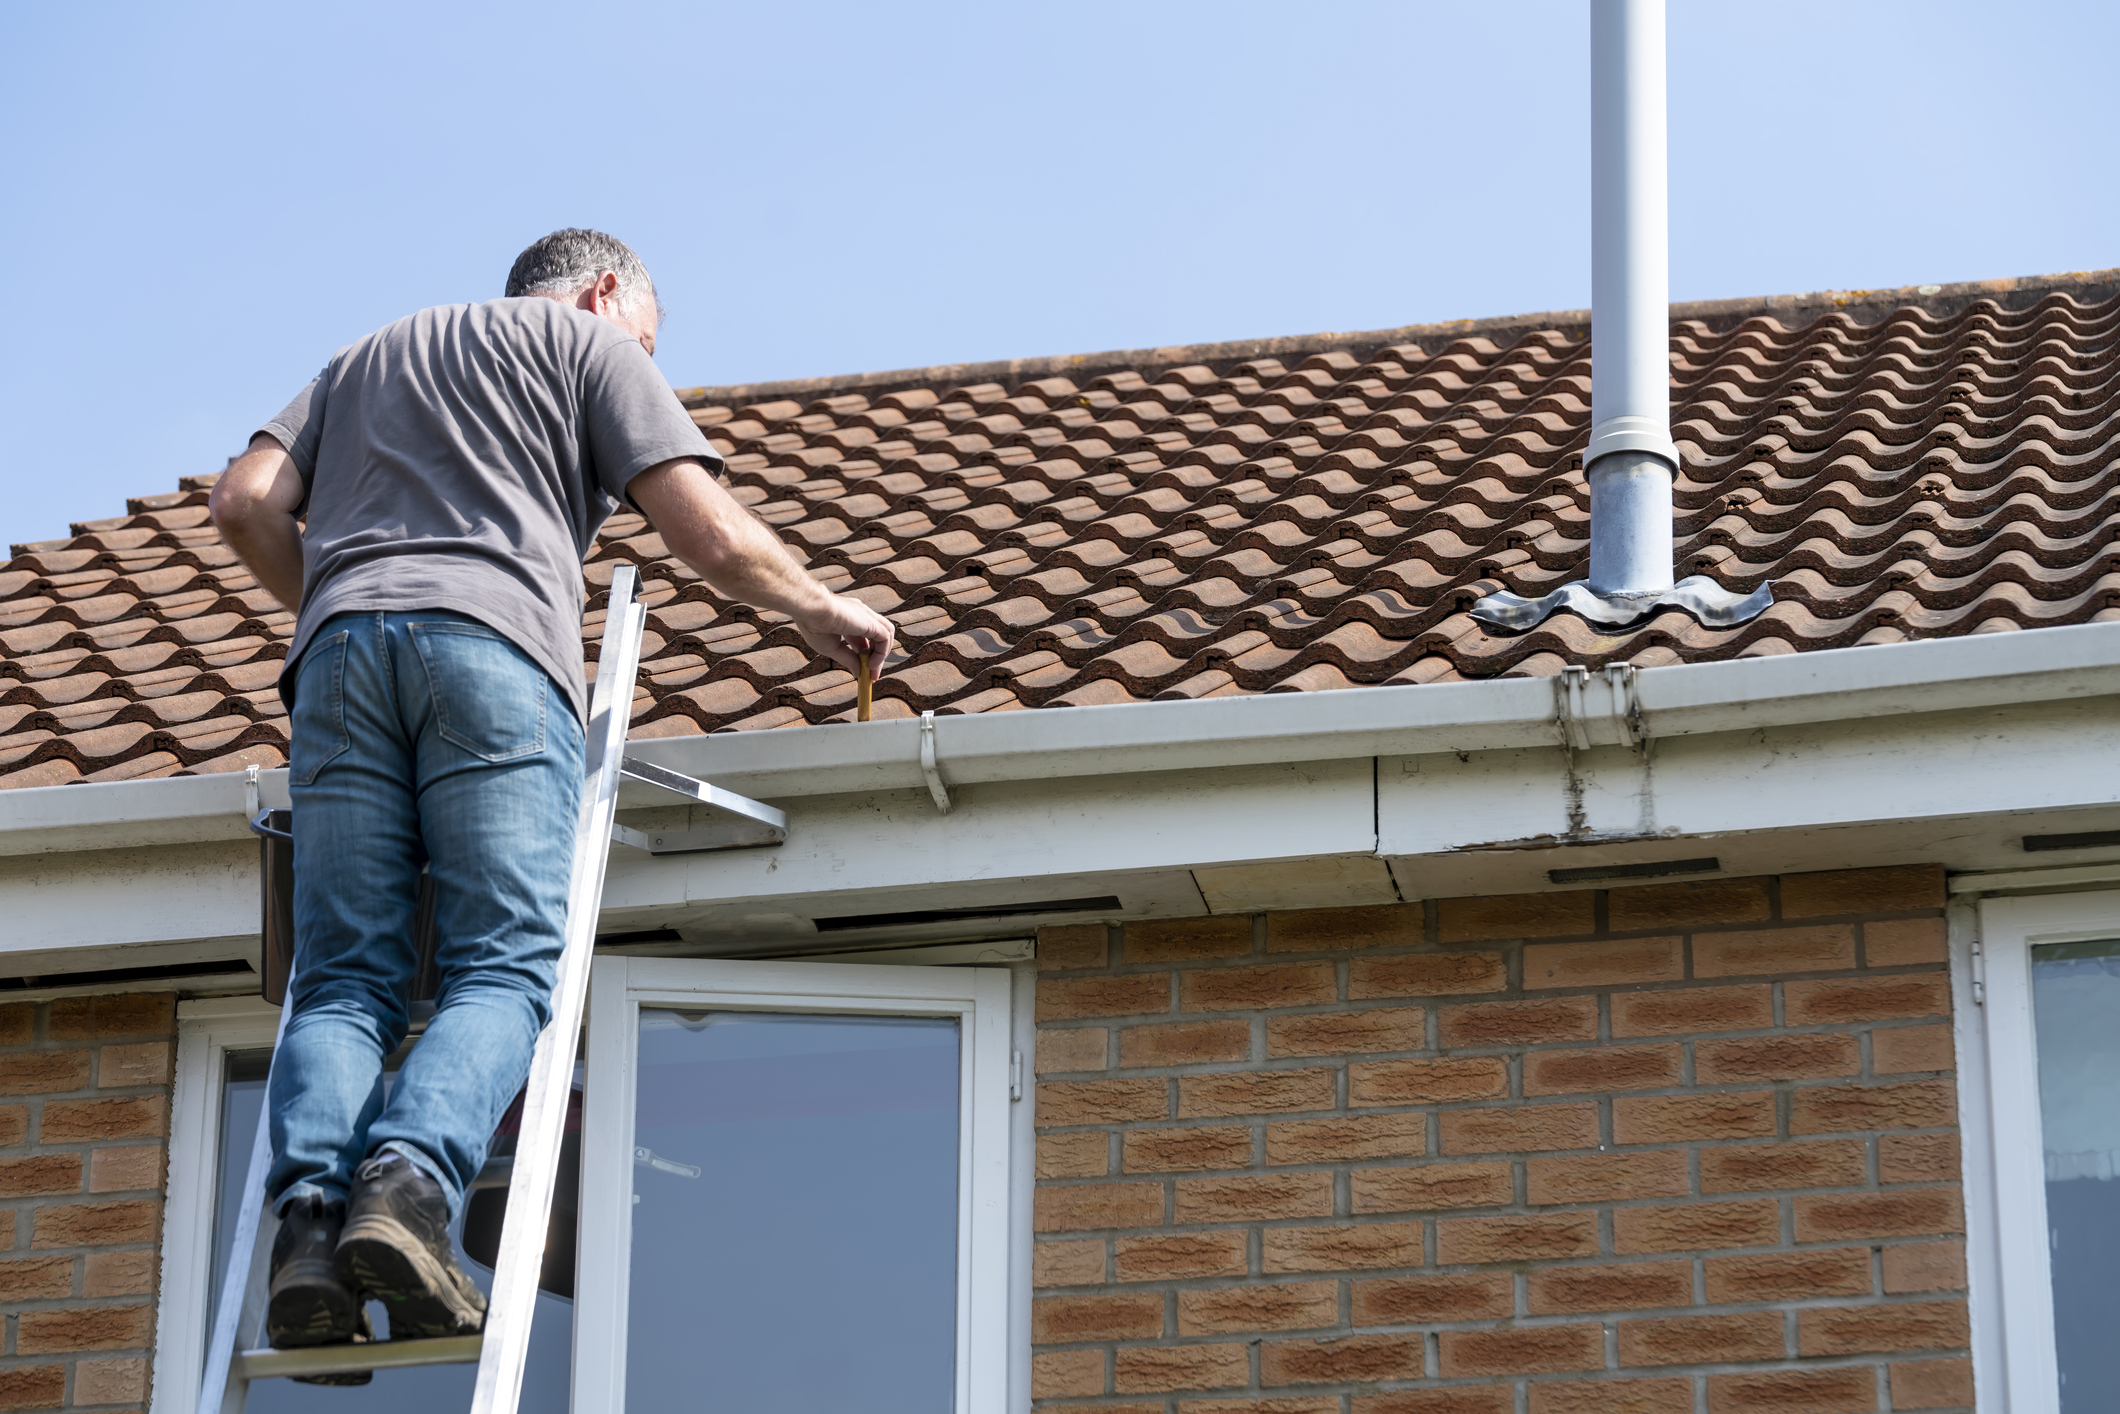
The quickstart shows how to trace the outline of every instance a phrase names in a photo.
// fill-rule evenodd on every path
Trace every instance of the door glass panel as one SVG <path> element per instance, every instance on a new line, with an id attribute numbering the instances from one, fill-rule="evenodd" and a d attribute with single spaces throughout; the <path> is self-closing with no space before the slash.
<path id="1" fill-rule="evenodd" d="M 477 1366 L 468 1364 L 377 1372 L 367 1386 L 321 1388 L 276 1378 L 256 1381 L 250 1385 L 245 1414 L 315 1414 L 328 1407 L 329 1414 L 461 1414 L 470 1406 Z M 225 1075 L 219 1131 L 219 1155 L 213 1271 L 210 1300 L 217 1303 L 228 1260 L 252 1146 L 263 1106 L 269 1051 L 230 1054 Z M 567 1414 L 570 1395 L 572 1324 L 572 1301 L 539 1290 L 520 1408 L 521 1414 Z M 451 1231 L 457 1260 L 482 1291 L 491 1291 L 491 1268 L 465 1252 L 462 1214 Z M 570 1248 L 573 1229 L 570 1194 L 578 1191 L 578 1175 L 563 1172 L 557 1188 L 555 1229 L 564 1229 Z M 491 1206 L 495 1226 L 500 1189 L 475 1191 L 466 1207 L 476 1223 Z M 381 1305 L 370 1304 L 370 1318 L 378 1335 L 388 1330 Z M 495 1153 L 513 1152 L 506 1120 Z M 577 1140 L 578 1114 L 569 1118 L 570 1141 Z M 565 1264 L 565 1285 L 571 1291 L 571 1251 Z M 578 1144 L 570 1142 L 567 1158 L 578 1155 Z M 395 1072 L 385 1076 L 387 1091 Z"/>
<path id="2" fill-rule="evenodd" d="M 2120 1407 L 2120 1344 L 2111 1339 L 2110 1296 L 2113 1272 L 2120 1269 L 2120 1085 L 2120 940 L 2033 947 L 2034 1002 L 2056 1339 L 2063 1414 L 2106 1414 Z"/>
<path id="3" fill-rule="evenodd" d="M 947 1414 L 953 1403 L 957 1298 L 959 1027 L 954 1019 L 645 1010 L 640 1015 L 626 1377 L 627 1409 L 638 1414 L 700 1408 L 785 1411 L 789 1414 Z"/>

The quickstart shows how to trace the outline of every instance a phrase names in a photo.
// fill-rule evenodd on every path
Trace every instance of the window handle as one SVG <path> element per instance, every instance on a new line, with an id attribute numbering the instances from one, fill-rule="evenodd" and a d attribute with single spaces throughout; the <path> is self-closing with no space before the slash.
<path id="1" fill-rule="evenodd" d="M 699 1166 L 684 1164 L 656 1155 L 647 1147 L 635 1147 L 634 1159 L 637 1166 L 644 1166 L 686 1178 L 698 1179 L 703 1171 Z"/>

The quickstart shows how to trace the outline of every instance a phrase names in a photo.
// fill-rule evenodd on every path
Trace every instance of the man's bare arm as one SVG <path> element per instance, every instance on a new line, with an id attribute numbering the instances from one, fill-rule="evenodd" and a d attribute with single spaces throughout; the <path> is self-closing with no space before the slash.
<path id="1" fill-rule="evenodd" d="M 303 580 L 302 545 L 297 513 L 304 499 L 304 487 L 292 460 L 277 440 L 265 433 L 255 434 L 247 451 L 229 466 L 210 492 L 209 512 L 215 526 L 260 583 L 291 612 L 299 609 Z"/>
<path id="2" fill-rule="evenodd" d="M 879 676 L 895 635 L 890 621 L 853 598 L 832 593 L 812 578 L 773 532 L 731 496 L 697 459 L 680 458 L 643 471 L 628 484 L 628 494 L 662 537 L 668 548 L 717 592 L 741 602 L 787 614 L 812 647 L 851 671 L 865 655 Z"/>

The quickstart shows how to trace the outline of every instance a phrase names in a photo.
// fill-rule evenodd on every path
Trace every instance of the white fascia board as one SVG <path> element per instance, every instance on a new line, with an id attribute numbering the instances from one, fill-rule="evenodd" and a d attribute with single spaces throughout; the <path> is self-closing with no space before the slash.
<path id="1" fill-rule="evenodd" d="M 1906 819 L 1949 819 L 1977 811 L 2048 812 L 2116 804 L 2115 773 L 2097 764 L 2120 759 L 2120 720 L 2105 703 L 2050 701 L 1934 714 L 1915 732 L 1902 720 L 1878 717 L 1771 727 L 1707 738 L 1660 740 L 1648 756 L 1620 747 L 1593 748 L 1565 757 L 1558 748 L 1382 759 L 1378 768 L 1379 850 L 1386 855 L 1459 854 L 1463 852 L 1832 827 Z M 1570 806 L 1580 811 L 1580 827 L 1571 829 Z"/>
<path id="2" fill-rule="evenodd" d="M 1909 862 L 1988 869 L 2026 860 L 2020 840 L 2028 832 L 2111 829 L 2120 821 L 2120 775 L 2103 763 L 2120 759 L 2120 719 L 2106 702 L 2064 699 L 1903 717 L 1878 716 L 1655 741 L 1648 755 L 1622 747 L 1534 749 L 1379 759 L 1377 768 L 1378 846 L 1406 897 L 1515 892 L 1586 884 L 1553 882 L 1546 871 L 1714 857 L 1727 875 Z M 2057 867 L 2078 861 L 2048 856 Z"/>
<path id="3" fill-rule="evenodd" d="M 1557 695 L 1553 679 L 1528 678 L 938 717 L 935 732 L 941 775 L 951 786 L 1356 758 L 1478 752 L 1558 746 Z M 2120 622 L 1646 669 L 1635 674 L 1637 697 L 1649 736 L 1658 739 L 2120 694 Z M 628 745 L 636 757 L 769 801 L 877 790 L 923 789 L 918 721 L 894 721 L 642 740 Z M 0 791 L 0 856 L 242 837 L 242 779 L 233 775 Z M 1619 704 L 1601 674 L 1591 679 L 1587 731 L 1592 746 L 1623 741 Z M 621 797 L 628 808 L 668 803 L 663 793 L 631 783 Z M 263 773 L 266 804 L 285 801 L 285 771 Z"/>
<path id="4" fill-rule="evenodd" d="M 703 933 L 743 937 L 758 947 L 815 940 L 811 917 L 1114 895 L 1121 899 L 1118 916 L 1184 916 L 1208 910 L 1188 871 L 1198 864 L 1238 865 L 1262 857 L 1373 856 L 1376 839 L 1372 764 L 1362 759 L 1037 783 L 999 783 L 963 788 L 954 813 L 940 817 L 925 789 L 806 798 L 792 803 L 790 839 L 778 847 L 655 857 L 621 846 L 612 851 L 602 902 L 602 929 L 623 932 L 681 921 Z M 217 957 L 252 955 L 259 915 L 257 849 L 228 842 L 131 850 L 34 855 L 0 861 L 0 976 L 42 971 L 46 955 L 73 947 L 96 950 L 192 939 L 218 940 Z M 38 954 L 33 963 L 17 962 L 15 952 Z"/>
<path id="5" fill-rule="evenodd" d="M 1132 776 L 1112 781 L 1077 777 L 1044 784 L 996 783 L 965 788 L 950 816 L 938 816 L 925 790 L 863 793 L 802 801 L 792 808 L 789 840 L 774 848 L 652 858 L 629 849 L 613 852 L 603 897 L 606 914 L 711 906 L 727 910 L 853 912 L 915 907 L 938 888 L 981 890 L 998 899 L 1062 897 L 1049 880 L 1095 878 L 1287 856 L 1372 855 L 1376 846 L 1373 771 L 1367 759 Z"/>
<path id="6" fill-rule="evenodd" d="M 129 850 L 91 851 L 21 856 L 0 861 L 0 975 L 15 976 L 69 969 L 55 958 L 72 948 L 121 948 L 174 941 L 208 940 L 221 945 L 203 956 L 223 959 L 255 955 L 260 913 L 257 848 L 240 842 L 208 842 Z M 140 966 L 197 960 L 187 957 L 140 957 Z M 105 962 L 110 966 L 133 965 L 130 960 Z"/>

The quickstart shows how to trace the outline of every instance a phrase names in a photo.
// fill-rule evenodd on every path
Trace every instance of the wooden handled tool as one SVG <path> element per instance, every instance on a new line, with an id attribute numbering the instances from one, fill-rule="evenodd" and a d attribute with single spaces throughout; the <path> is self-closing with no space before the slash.
<path id="1" fill-rule="evenodd" d="M 872 713 L 872 673 L 870 657 L 865 651 L 860 657 L 857 675 L 857 721 L 870 722 Z"/>

